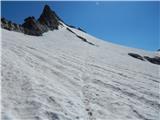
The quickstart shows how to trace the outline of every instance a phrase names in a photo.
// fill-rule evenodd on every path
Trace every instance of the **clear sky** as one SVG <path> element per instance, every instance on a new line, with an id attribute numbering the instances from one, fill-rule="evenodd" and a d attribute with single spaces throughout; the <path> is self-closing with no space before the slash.
<path id="1" fill-rule="evenodd" d="M 159 23 L 160 17 L 160 2 L 135 2 L 137 1 L 131 2 L 102 2 L 73 2 L 58 2 L 54 1 L 50 2 L 35 2 L 31 1 L 25 2 L 24 1 L 18 2 L 13 1 L 11 2 L 1 2 L 1 8 L 2 16 L 14 22 L 19 23 L 23 23 L 24 18 L 31 16 L 35 16 L 35 19 L 39 17 L 42 11 L 45 4 L 48 4 L 60 17 L 64 21 L 69 24 L 82 28 L 90 34 L 104 40 L 123 45 L 147 50 L 157 50 L 160 46 L 160 36 L 159 32 L 160 22 Z"/>

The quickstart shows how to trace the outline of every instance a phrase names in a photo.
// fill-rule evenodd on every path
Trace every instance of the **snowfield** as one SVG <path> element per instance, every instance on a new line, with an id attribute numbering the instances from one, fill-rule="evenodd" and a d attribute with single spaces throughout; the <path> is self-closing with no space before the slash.
<path id="1" fill-rule="evenodd" d="M 46 32 L 40 37 L 25 35 L 21 33 L 1 29 L 2 35 L 2 82 L 1 80 L 2 88 L 2 120 L 159 120 L 160 118 L 160 84 L 159 65 L 153 64 L 147 61 L 136 59 L 128 55 L 128 53 L 136 53 L 145 56 L 153 57 L 159 53 L 140 50 L 117 45 L 100 40 L 88 34 L 78 30 L 69 27 L 75 34 L 68 30 L 67 30 L 65 25 L 57 30 Z M 89 42 L 93 43 L 95 45 L 89 44 L 76 36 L 76 34 L 84 38 Z"/>

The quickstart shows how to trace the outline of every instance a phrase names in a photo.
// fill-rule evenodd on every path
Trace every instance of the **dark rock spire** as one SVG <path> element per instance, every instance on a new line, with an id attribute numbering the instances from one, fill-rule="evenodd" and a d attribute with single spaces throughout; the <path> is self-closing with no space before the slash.
<path id="1" fill-rule="evenodd" d="M 40 14 L 40 18 L 38 20 L 40 24 L 47 26 L 50 30 L 57 29 L 58 29 L 59 23 L 59 18 L 54 11 L 52 11 L 50 7 L 47 5 L 46 4 L 41 15 Z"/>

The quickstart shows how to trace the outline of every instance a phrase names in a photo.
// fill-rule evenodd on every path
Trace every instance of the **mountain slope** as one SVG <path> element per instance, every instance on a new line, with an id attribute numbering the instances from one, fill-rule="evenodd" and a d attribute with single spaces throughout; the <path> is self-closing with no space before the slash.
<path id="1" fill-rule="evenodd" d="M 2 119 L 5 120 L 77 120 L 152 120 L 158 120 L 160 116 L 159 85 L 160 81 L 159 72 L 159 66 L 146 61 L 136 59 L 128 55 L 128 53 L 137 53 L 144 56 L 155 57 L 158 53 L 144 51 L 125 47 L 102 41 L 76 29 L 70 28 L 64 25 L 61 25 L 58 30 L 50 31 L 45 33 L 40 37 L 25 35 L 21 33 L 6 30 L 2 29 L 2 107 Z"/>

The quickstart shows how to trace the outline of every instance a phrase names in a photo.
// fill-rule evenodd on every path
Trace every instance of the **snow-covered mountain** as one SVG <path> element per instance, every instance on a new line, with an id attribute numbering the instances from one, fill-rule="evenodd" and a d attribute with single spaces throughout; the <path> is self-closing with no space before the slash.
<path id="1" fill-rule="evenodd" d="M 103 41 L 77 29 L 69 27 L 59 20 L 59 24 L 57 29 L 52 31 L 44 32 L 42 36 L 33 36 L 24 34 L 20 32 L 10 31 L 1 28 L 2 40 L 2 62 L 1 60 L 2 68 L 2 82 L 1 80 L 2 88 L 2 120 L 160 120 L 160 99 L 159 97 L 160 93 L 159 89 L 160 85 L 159 67 L 158 62 L 159 56 L 159 52 L 150 52 L 126 47 Z"/>

